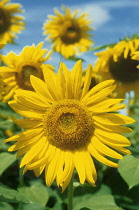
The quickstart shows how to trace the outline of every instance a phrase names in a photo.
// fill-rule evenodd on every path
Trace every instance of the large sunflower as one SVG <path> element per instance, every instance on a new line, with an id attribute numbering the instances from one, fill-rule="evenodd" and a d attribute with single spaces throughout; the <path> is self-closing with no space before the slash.
<path id="1" fill-rule="evenodd" d="M 47 39 L 51 41 L 53 44 L 53 49 L 57 52 L 61 53 L 65 58 L 68 58 L 77 54 L 80 52 L 86 52 L 90 47 L 93 43 L 90 39 L 91 36 L 90 31 L 93 30 L 89 25 L 90 21 L 87 19 L 88 17 L 86 13 L 84 13 L 81 15 L 77 17 L 78 11 L 76 10 L 75 12 L 71 13 L 70 9 L 68 8 L 63 7 L 63 10 L 64 14 L 62 14 L 57 10 L 55 10 L 55 12 L 56 16 L 48 16 L 49 18 L 44 24 L 43 31 L 44 29 L 44 35 L 48 35 Z"/>
<path id="2" fill-rule="evenodd" d="M 124 157 L 119 153 L 130 154 L 130 150 L 123 148 L 130 145 L 129 140 L 120 134 L 131 132 L 130 128 L 122 126 L 121 125 L 132 123 L 135 121 L 128 117 L 113 112 L 125 107 L 124 105 L 119 105 L 122 99 L 110 99 L 107 97 L 115 87 L 114 80 L 105 81 L 97 85 L 88 92 L 92 73 L 91 65 L 89 65 L 84 82 L 84 86 L 82 88 L 82 70 L 81 61 L 78 61 L 75 65 L 71 72 L 62 62 L 57 74 L 50 70 L 44 68 L 44 74 L 45 82 L 36 77 L 31 74 L 31 83 L 35 92 L 24 90 L 17 90 L 14 96 L 14 100 L 9 102 L 9 105 L 19 114 L 27 119 L 23 119 L 15 120 L 15 123 L 27 130 L 4 141 L 7 142 L 17 141 L 9 149 L 9 151 L 13 151 L 18 150 L 17 157 L 18 157 L 24 154 L 24 156 L 19 167 L 24 167 L 24 173 L 28 170 L 34 170 L 36 176 L 39 176 L 45 169 L 45 175 L 46 183 L 49 187 L 56 178 L 56 180 L 58 186 L 62 187 L 63 192 L 69 183 L 75 167 L 77 171 L 82 185 L 86 180 L 94 186 L 97 176 L 92 156 L 102 163 L 112 167 L 118 167 L 118 164 L 107 158 L 110 157 L 120 159 Z M 116 152 L 117 149 L 120 153 Z"/>
<path id="3" fill-rule="evenodd" d="M 109 79 L 114 79 L 117 85 L 116 89 L 115 90 L 115 96 L 121 97 L 125 97 L 126 92 L 134 91 L 135 92 L 135 96 L 139 94 L 139 87 L 138 89 L 139 83 L 139 71 L 137 67 L 139 64 L 139 60 L 132 57 L 134 53 L 135 52 L 139 50 L 139 38 L 132 38 L 130 39 L 122 40 L 113 47 L 111 48 L 109 47 L 104 51 L 95 54 L 99 57 L 94 67 L 94 71 L 100 74 L 101 76 L 101 81 L 103 81 Z"/>
<path id="4" fill-rule="evenodd" d="M 15 13 L 21 13 L 24 11 L 22 10 L 21 9 L 21 5 L 16 3 L 7 3 L 11 0 L 0 0 L 0 40 L 2 40 L 4 42 L 13 43 L 14 38 L 15 38 L 17 33 L 21 33 L 19 32 L 24 29 L 25 22 L 23 21 L 24 19 L 23 17 L 15 15 Z"/>
<path id="5" fill-rule="evenodd" d="M 6 83 L 5 94 L 3 97 L 4 102 L 8 100 L 13 96 L 15 89 L 22 89 L 33 90 L 33 89 L 30 83 L 30 75 L 34 75 L 42 79 L 43 79 L 42 66 L 42 65 L 45 61 L 49 59 L 50 56 L 52 51 L 49 51 L 47 55 L 43 56 L 45 55 L 47 51 L 46 49 L 42 49 L 43 43 L 44 42 L 40 42 L 36 47 L 33 43 L 33 45 L 24 47 L 22 51 L 19 55 L 14 54 L 16 53 L 11 52 L 5 56 L 2 56 L 2 59 L 7 66 L 4 66 L 0 67 L 0 75 L 2 75 L 4 83 L 5 82 Z M 52 69 L 52 66 L 48 64 L 44 64 L 48 67 Z"/>

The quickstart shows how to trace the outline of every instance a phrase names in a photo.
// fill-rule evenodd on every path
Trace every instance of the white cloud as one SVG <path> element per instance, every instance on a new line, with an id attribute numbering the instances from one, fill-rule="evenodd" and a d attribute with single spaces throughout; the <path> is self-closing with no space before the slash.
<path id="1" fill-rule="evenodd" d="M 130 0 L 124 0 L 120 1 L 122 0 L 108 1 L 109 0 L 105 1 L 99 1 L 101 2 L 97 1 L 96 3 L 97 5 L 107 8 L 113 8 L 128 7 L 135 7 L 139 6 L 139 1 L 138 0 L 134 0 L 134 2 Z"/>
<path id="2" fill-rule="evenodd" d="M 86 4 L 81 4 L 81 5 L 77 7 L 77 5 L 75 6 L 71 6 L 72 10 L 74 10 L 78 8 L 79 8 L 79 11 L 88 13 L 89 15 L 89 19 L 92 20 L 91 26 L 95 28 L 96 29 L 97 29 L 105 23 L 111 20 L 112 18 L 110 14 L 108 9 L 103 8 L 103 7 L 93 3 L 88 4 L 84 3 Z"/>
<path id="3" fill-rule="evenodd" d="M 103 8 L 100 6 L 95 5 L 91 4 L 93 5 L 87 5 L 83 7 L 83 11 L 86 11 L 89 15 L 90 19 L 92 20 L 92 24 L 95 29 L 96 29 L 101 26 L 105 23 L 111 20 L 112 18 L 109 12 L 109 11 L 104 8 Z"/>

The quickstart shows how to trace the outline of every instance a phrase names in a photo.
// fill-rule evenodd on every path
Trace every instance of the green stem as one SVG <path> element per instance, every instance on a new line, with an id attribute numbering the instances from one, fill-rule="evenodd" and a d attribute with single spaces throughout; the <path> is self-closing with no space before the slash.
<path id="1" fill-rule="evenodd" d="M 20 187 L 24 186 L 24 179 L 23 172 L 23 168 L 19 168 L 19 182 L 18 187 Z M 21 201 L 18 206 L 18 209 L 21 210 L 22 210 L 23 206 L 23 204 Z M 18 161 L 18 162 L 20 166 L 20 157 Z"/>
<path id="2" fill-rule="evenodd" d="M 24 184 L 24 179 L 23 172 L 23 168 L 20 168 L 19 171 L 19 186 L 23 186 Z"/>
<path id="3" fill-rule="evenodd" d="M 72 210 L 72 206 L 73 194 L 73 175 L 71 179 L 71 180 L 68 186 L 68 210 Z"/>

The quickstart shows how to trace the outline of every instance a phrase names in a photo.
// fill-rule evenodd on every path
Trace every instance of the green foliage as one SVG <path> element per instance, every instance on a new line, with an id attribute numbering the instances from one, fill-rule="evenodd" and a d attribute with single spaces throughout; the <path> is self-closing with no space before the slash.
<path id="1" fill-rule="evenodd" d="M 101 45 L 103 46 L 98 46 L 90 48 L 90 51 L 95 52 L 95 51 L 99 51 L 107 48 L 108 47 L 112 48 L 113 47 L 118 43 L 110 43 L 112 44 Z"/>
<path id="2" fill-rule="evenodd" d="M 73 210 L 77 210 L 86 208 L 92 210 L 90 209 L 97 210 L 120 210 L 123 208 L 118 207 L 115 203 L 114 199 L 112 195 L 98 195 L 94 196 L 86 201 L 80 203 L 76 206 L 75 206 Z"/>
<path id="3" fill-rule="evenodd" d="M 78 201 L 80 200 L 81 201 L 77 203 L 73 209 L 73 210 L 77 210 L 86 208 L 92 210 L 90 209 L 97 210 L 122 210 L 122 208 L 118 207 L 115 202 L 114 198 L 111 194 L 111 192 L 110 188 L 105 185 L 102 185 L 99 191 L 94 194 L 87 194 L 81 197 L 77 197 Z"/>
<path id="4" fill-rule="evenodd" d="M 33 203 L 36 203 L 42 205 L 40 206 L 45 206 L 48 201 L 49 197 L 49 195 L 47 189 L 43 184 L 39 183 L 35 183 L 29 187 L 25 186 L 23 186 L 19 188 L 18 189 L 19 192 L 27 198 Z"/>
<path id="5" fill-rule="evenodd" d="M 124 39 L 120 39 L 121 42 L 123 40 L 128 41 L 136 39 L 139 39 L 139 35 L 137 34 L 133 34 L 131 37 L 127 36 L 124 37 Z"/>
<path id="6" fill-rule="evenodd" d="M 11 165 L 15 162 L 16 158 L 15 154 L 11 154 L 7 152 L 4 152 L 0 154 L 0 174 L 1 176 L 3 172 Z"/>
<path id="7" fill-rule="evenodd" d="M 81 60 L 84 61 L 86 61 L 82 58 L 81 58 L 74 56 L 72 56 L 68 58 L 68 60 L 75 61 Z"/>
<path id="8" fill-rule="evenodd" d="M 9 187 L 6 186 L 1 183 L 0 186 L 0 201 L 8 202 L 13 203 L 29 203 L 29 200 L 17 191 L 9 188 Z"/>
<path id="9" fill-rule="evenodd" d="M 118 170 L 123 179 L 125 180 L 129 187 L 129 189 L 130 189 L 136 185 L 139 184 L 139 159 L 138 159 L 132 155 L 128 155 L 130 156 L 125 156 L 124 159 L 119 161 L 119 168 Z"/>
<path id="10" fill-rule="evenodd" d="M 0 202 L 0 209 L 3 210 L 14 210 L 14 208 L 9 204 L 5 202 Z"/>

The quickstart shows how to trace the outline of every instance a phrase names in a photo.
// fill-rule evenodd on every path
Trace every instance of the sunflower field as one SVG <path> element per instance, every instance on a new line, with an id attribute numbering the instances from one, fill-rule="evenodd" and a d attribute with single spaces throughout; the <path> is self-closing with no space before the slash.
<path id="1" fill-rule="evenodd" d="M 50 4 L 47 0 L 48 9 L 43 6 L 44 1 L 33 1 L 39 8 L 32 9 L 30 3 L 16 0 L 0 0 L 0 210 L 139 210 L 139 36 L 136 32 L 119 39 L 117 42 L 103 43 L 103 34 L 101 34 L 103 44 L 98 46 L 95 42 L 95 28 L 89 14 L 89 6 L 84 7 L 82 11 L 78 8 L 74 8 L 70 2 L 63 5 L 59 1 L 54 3 L 52 12 L 48 13 Z M 37 42 L 31 41 L 40 34 L 44 37 Z M 98 10 L 98 6 L 92 4 L 96 10 L 100 11 L 99 15 L 105 16 L 102 9 Z M 36 27 L 38 19 L 41 31 Z M 25 3 L 28 13 L 24 9 Z M 107 3 L 101 0 L 100 3 Z"/>

